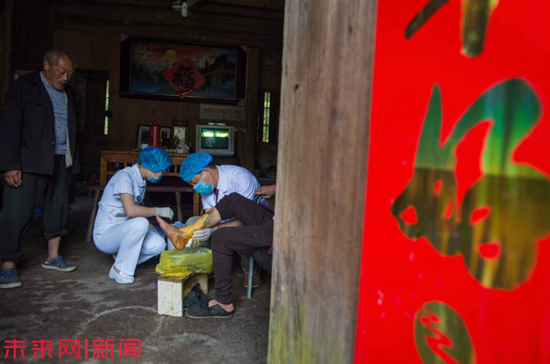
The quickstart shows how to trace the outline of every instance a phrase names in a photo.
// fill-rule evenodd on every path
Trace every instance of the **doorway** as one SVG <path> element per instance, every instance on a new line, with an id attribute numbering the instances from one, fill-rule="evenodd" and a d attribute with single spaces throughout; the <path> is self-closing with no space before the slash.
<path id="1" fill-rule="evenodd" d="M 81 170 L 81 177 L 86 180 L 93 177 L 94 174 L 99 176 L 100 158 L 100 151 L 106 148 L 108 143 L 109 117 L 108 107 L 109 93 L 109 72 L 104 71 L 86 70 L 79 69 L 71 81 L 70 85 L 78 91 L 77 102 L 77 152 L 79 157 Z"/>

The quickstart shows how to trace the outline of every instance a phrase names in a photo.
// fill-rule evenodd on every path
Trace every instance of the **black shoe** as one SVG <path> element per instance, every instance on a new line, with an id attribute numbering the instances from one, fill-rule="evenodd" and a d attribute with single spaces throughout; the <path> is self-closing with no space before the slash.
<path id="1" fill-rule="evenodd" d="M 184 311 L 188 310 L 191 307 L 199 303 L 200 307 L 204 308 L 208 307 L 209 298 L 204 294 L 200 288 L 200 284 L 196 284 L 191 290 L 187 296 L 184 300 L 183 304 L 184 306 Z"/>

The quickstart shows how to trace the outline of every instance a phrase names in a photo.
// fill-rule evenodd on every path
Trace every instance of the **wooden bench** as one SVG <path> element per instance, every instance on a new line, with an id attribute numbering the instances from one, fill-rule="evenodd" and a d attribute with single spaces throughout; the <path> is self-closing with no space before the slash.
<path id="1" fill-rule="evenodd" d="M 184 278 L 172 278 L 160 276 L 158 279 L 157 285 L 158 289 L 158 299 L 157 304 L 158 310 L 158 314 L 178 317 L 182 317 L 184 314 L 184 299 L 195 285 L 199 284 L 201 289 L 204 294 L 208 294 L 208 274 L 202 273 L 191 273 L 190 275 Z"/>
<path id="2" fill-rule="evenodd" d="M 93 204 L 86 236 L 86 242 L 92 241 L 92 236 L 94 223 L 97 212 L 99 200 L 107 182 L 117 171 L 140 162 L 139 156 L 139 152 L 127 151 L 101 151 L 100 170 L 100 186 L 90 186 L 89 190 L 93 191 Z M 183 219 L 181 199 L 181 193 L 193 193 L 193 215 L 196 216 L 200 215 L 200 195 L 194 191 L 192 187 L 185 184 L 182 180 L 181 185 L 173 186 L 166 186 L 148 185 L 145 193 L 158 192 L 171 192 L 175 193 L 176 203 L 176 216 L 177 220 L 182 221 Z M 171 154 L 173 160 L 173 164 L 168 171 L 163 174 L 167 177 L 179 177 L 179 169 L 181 164 L 188 154 Z"/>

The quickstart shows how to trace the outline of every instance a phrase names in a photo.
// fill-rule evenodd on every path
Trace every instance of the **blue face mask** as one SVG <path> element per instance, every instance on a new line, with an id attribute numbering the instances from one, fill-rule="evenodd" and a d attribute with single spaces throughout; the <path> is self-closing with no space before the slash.
<path id="1" fill-rule="evenodd" d="M 152 176 L 147 180 L 152 183 L 156 183 L 160 181 L 162 178 L 162 174 L 160 174 L 159 177 L 155 178 L 156 177 Z"/>
<path id="2" fill-rule="evenodd" d="M 214 189 L 213 183 L 208 184 L 201 179 L 193 188 L 196 192 L 202 195 L 208 195 L 212 193 L 213 193 Z"/>

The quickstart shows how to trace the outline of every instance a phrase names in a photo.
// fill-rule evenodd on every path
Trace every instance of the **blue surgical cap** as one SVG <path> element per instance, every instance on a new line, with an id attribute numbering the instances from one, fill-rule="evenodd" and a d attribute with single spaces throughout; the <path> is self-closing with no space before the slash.
<path id="1" fill-rule="evenodd" d="M 190 181 L 191 179 L 199 173 L 212 162 L 212 156 L 206 153 L 193 153 L 183 161 L 180 170 L 180 175 L 182 179 L 186 182 Z"/>
<path id="2" fill-rule="evenodd" d="M 161 172 L 169 168 L 172 164 L 172 158 L 166 150 L 158 147 L 148 147 L 140 151 L 140 157 L 142 166 L 155 173 Z"/>

